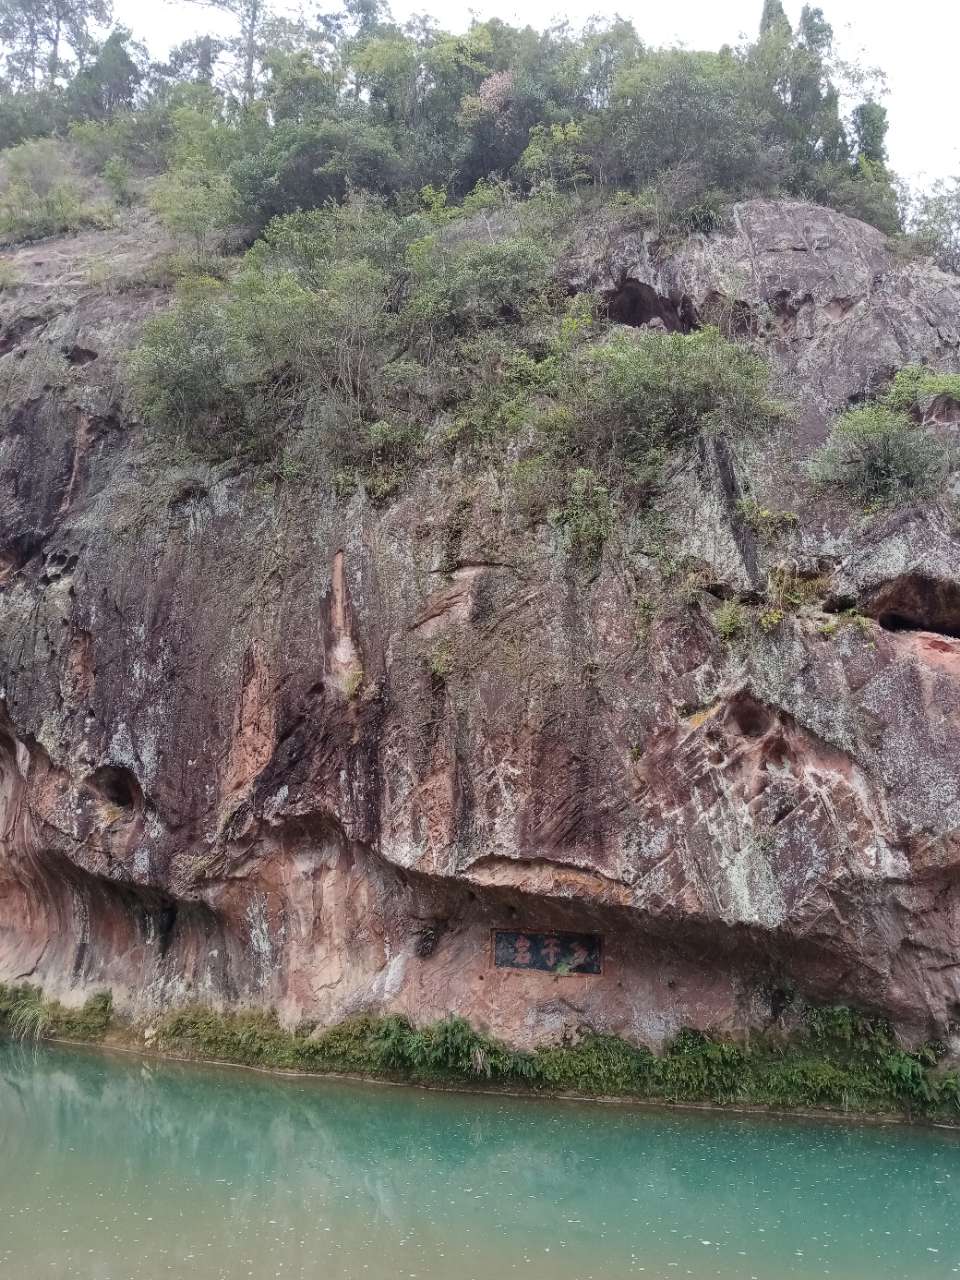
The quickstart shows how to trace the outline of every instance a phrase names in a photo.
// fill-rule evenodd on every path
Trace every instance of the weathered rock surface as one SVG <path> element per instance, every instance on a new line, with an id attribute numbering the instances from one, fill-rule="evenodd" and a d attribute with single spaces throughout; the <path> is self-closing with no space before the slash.
<path id="1" fill-rule="evenodd" d="M 601 291 L 639 320 L 656 317 L 670 329 L 684 329 L 699 321 L 715 322 L 736 336 L 758 336 L 796 392 L 801 408 L 802 444 L 821 436 L 827 415 L 878 388 L 907 362 L 928 362 L 952 369 L 960 359 L 960 280 L 933 269 L 928 262 L 907 264 L 897 261 L 881 231 L 827 209 L 805 203 L 752 200 L 735 206 L 725 235 L 692 237 L 667 256 L 657 253 L 648 233 L 630 233 L 603 220 L 582 229 L 567 270 L 571 286 Z"/>
<path id="2" fill-rule="evenodd" d="M 960 1014 L 960 543 L 951 512 L 939 508 L 857 520 L 805 498 L 797 464 L 832 412 L 911 360 L 960 369 L 960 282 L 923 263 L 898 263 L 877 231 L 811 205 L 746 202 L 728 230 L 657 257 L 642 234 L 606 223 L 581 227 L 566 269 L 571 286 L 605 290 L 624 322 L 688 327 L 715 313 L 771 351 L 800 402 L 802 425 L 787 443 L 748 462 L 755 496 L 800 515 L 774 536 L 758 535 L 738 508 L 746 462 L 706 445 L 676 478 L 658 524 L 637 522 L 590 577 L 569 563 L 547 528 L 520 528 L 494 475 L 436 468 L 419 476 L 388 510 L 299 488 L 254 486 L 228 469 L 157 463 L 122 403 L 122 355 L 165 293 L 148 283 L 90 283 L 89 261 L 105 251 L 143 271 L 152 232 L 136 226 L 109 251 L 96 235 L 26 248 L 13 255 L 24 285 L 0 295 L 0 980 L 29 979 L 74 1003 L 106 985 L 137 1014 L 176 1001 L 277 1007 L 285 1018 L 330 1022 L 362 1009 L 405 1012 L 420 1021 L 455 1012 L 521 1046 L 597 1028 L 656 1045 L 682 1025 L 738 1030 L 770 1024 L 790 991 L 888 1013 L 908 1036 L 949 1033 Z M 551 974 L 493 967 L 491 929 L 598 932 L 605 940 L 603 975 Z M 783 574 L 821 579 L 828 608 L 858 606 L 867 617 L 849 623 L 811 603 L 732 645 L 720 640 L 709 616 L 724 595 L 760 599 Z"/>

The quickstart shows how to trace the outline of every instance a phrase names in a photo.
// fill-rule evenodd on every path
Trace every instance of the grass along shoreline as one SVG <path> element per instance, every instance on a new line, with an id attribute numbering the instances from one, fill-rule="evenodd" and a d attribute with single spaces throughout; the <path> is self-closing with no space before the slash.
<path id="1" fill-rule="evenodd" d="M 890 1117 L 960 1126 L 960 1072 L 943 1069 L 944 1046 L 931 1043 L 911 1052 L 899 1047 L 887 1022 L 846 1008 L 804 1008 L 793 1034 L 760 1034 L 743 1043 L 686 1029 L 678 1034 L 660 1057 L 612 1036 L 591 1035 L 574 1044 L 520 1052 L 478 1032 L 461 1018 L 448 1018 L 418 1029 L 403 1017 L 362 1015 L 318 1032 L 310 1025 L 287 1031 L 271 1013 L 220 1013 L 200 1007 L 170 1011 L 147 1025 L 135 1025 L 115 1015 L 109 992 L 99 993 L 77 1010 L 46 1000 L 37 986 L 0 987 L 0 1034 L 23 1040 L 53 1040 L 143 1050 L 167 1057 L 313 1075 L 339 1075 L 410 1084 L 642 1102 Z"/>

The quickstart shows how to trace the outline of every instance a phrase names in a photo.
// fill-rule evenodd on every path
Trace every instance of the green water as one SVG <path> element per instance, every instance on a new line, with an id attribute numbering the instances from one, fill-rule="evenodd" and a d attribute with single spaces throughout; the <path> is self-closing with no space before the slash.
<path id="1" fill-rule="evenodd" d="M 440 1094 L 322 1080 L 291 1080 L 76 1051 L 0 1045 L 0 1276 L 22 1280 L 161 1280 L 165 1277 L 350 1280 L 616 1280 L 620 1277 L 768 1280 L 830 1276 L 844 1280 L 908 1280 L 960 1273 L 960 1137 L 951 1133 Z"/>

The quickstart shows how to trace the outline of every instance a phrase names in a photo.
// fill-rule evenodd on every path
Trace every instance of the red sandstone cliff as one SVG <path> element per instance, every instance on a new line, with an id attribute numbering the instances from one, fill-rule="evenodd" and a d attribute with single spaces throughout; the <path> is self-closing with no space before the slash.
<path id="1" fill-rule="evenodd" d="M 143 283 L 119 290 L 89 283 L 96 256 L 145 265 L 150 228 L 27 246 L 13 255 L 22 286 L 0 294 L 0 981 L 29 979 L 71 1002 L 109 985 L 119 1006 L 141 1013 L 177 1001 L 276 1006 L 285 1018 L 330 1022 L 366 1007 L 428 1019 L 454 1012 L 520 1045 L 558 1038 L 588 1026 L 656 1045 L 682 1025 L 735 1029 L 769 1024 L 788 990 L 888 1013 L 907 1034 L 949 1034 L 960 1009 L 960 550 L 955 511 L 942 505 L 858 521 L 803 492 L 796 464 L 823 435 L 829 413 L 872 390 L 908 361 L 960 369 L 960 279 L 894 257 L 879 231 L 811 205 L 745 202 L 728 230 L 655 259 L 642 236 L 602 220 L 582 227 L 565 269 L 569 287 L 603 290 L 624 323 L 688 327 L 713 314 L 772 355 L 801 407 L 793 434 L 745 460 L 704 444 L 674 477 L 659 537 L 625 526 L 590 576 L 569 563 L 546 527 L 527 529 L 511 514 L 496 477 L 450 464 L 423 471 L 388 508 L 302 489 L 254 484 L 229 469 L 156 461 L 123 402 L 122 356 L 165 294 Z M 546 974 L 493 967 L 489 934 L 493 928 L 588 931 L 604 937 L 603 975 Z M 783 570 L 822 589 L 774 628 L 725 645 L 709 619 L 722 598 L 760 599 Z M 756 532 L 737 505 L 745 466 L 762 500 L 799 518 L 770 535 Z M 873 621 L 834 628 L 830 611 L 854 604 Z M 440 679 L 430 658 L 442 640 L 446 666 Z M 664 565 L 685 565 L 679 589 Z"/>

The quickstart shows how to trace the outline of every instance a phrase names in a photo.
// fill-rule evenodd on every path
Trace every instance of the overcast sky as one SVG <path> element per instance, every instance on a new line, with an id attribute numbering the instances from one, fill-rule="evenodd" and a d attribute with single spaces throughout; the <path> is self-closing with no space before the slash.
<path id="1" fill-rule="evenodd" d="M 960 174 L 960 130 L 956 98 L 956 59 L 960 38 L 960 4 L 955 0 L 914 0 L 907 5 L 879 0 L 821 0 L 826 17 L 833 23 L 840 52 L 885 70 L 890 91 L 886 101 L 891 120 L 889 147 L 893 168 L 913 184 L 923 185 L 939 177 Z M 393 0 L 392 9 L 398 20 L 426 10 L 447 30 L 462 30 L 474 15 L 542 26 L 561 16 L 578 26 L 592 15 L 618 13 L 633 20 L 642 38 L 649 44 L 681 43 L 693 48 L 716 48 L 725 43 L 736 43 L 741 34 L 756 32 L 763 0 L 667 0 L 656 4 L 570 0 L 560 8 L 553 0 L 430 0 Z M 116 18 L 133 29 L 157 57 L 173 45 L 205 30 L 224 30 L 220 16 L 190 3 L 156 0 L 114 0 Z M 308 12 L 337 9 L 336 0 L 321 1 L 308 7 Z M 790 19 L 797 18 L 804 0 L 785 0 Z"/>

